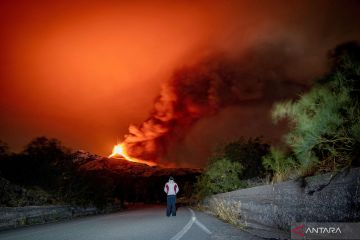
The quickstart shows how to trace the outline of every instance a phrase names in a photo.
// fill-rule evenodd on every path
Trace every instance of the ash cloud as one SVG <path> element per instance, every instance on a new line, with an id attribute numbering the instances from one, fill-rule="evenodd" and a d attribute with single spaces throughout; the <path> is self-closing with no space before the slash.
<path id="1" fill-rule="evenodd" d="M 271 45 L 268 49 L 250 49 L 240 57 L 231 57 L 224 54 L 214 54 L 205 58 L 194 64 L 185 66 L 175 71 L 172 76 L 163 86 L 159 95 L 154 102 L 154 106 L 149 118 L 138 126 L 131 125 L 124 141 L 131 156 L 143 159 L 155 160 L 163 164 L 174 162 L 174 146 L 183 145 L 183 141 L 198 121 L 202 119 L 214 116 L 225 109 L 231 107 L 239 107 L 260 102 L 272 102 L 276 100 L 287 98 L 306 89 L 307 85 L 294 81 L 285 70 L 287 63 L 295 57 L 284 52 L 282 48 L 277 48 Z M 230 129 L 223 129 L 225 133 Z M 267 54 L 270 48 L 271 55 Z"/>
<path id="2" fill-rule="evenodd" d="M 289 2 L 285 5 L 282 1 L 251 3 L 235 4 L 228 14 L 232 20 L 229 25 L 217 30 L 213 40 L 200 47 L 206 54 L 195 54 L 189 58 L 201 59 L 194 64 L 186 64 L 174 71 L 172 77 L 163 84 L 160 94 L 155 100 L 153 109 L 148 119 L 139 125 L 130 125 L 129 134 L 125 136 L 125 142 L 131 155 L 141 158 L 154 160 L 164 164 L 172 164 L 178 166 L 203 166 L 212 149 L 217 145 L 241 136 L 252 137 L 263 135 L 267 141 L 279 142 L 283 133 L 287 130 L 286 126 L 273 126 L 270 117 L 270 110 L 274 102 L 297 97 L 310 88 L 313 80 L 326 72 L 327 66 L 326 53 L 335 46 L 346 41 L 360 39 L 360 33 L 357 27 L 360 23 L 359 16 L 360 5 L 358 1 L 317 1 Z M 246 5 L 247 13 L 241 10 Z"/>
<path id="3" fill-rule="evenodd" d="M 326 52 L 341 42 L 359 39 L 360 35 L 357 27 L 360 23 L 359 16 L 359 2 L 349 1 L 345 4 L 341 1 L 316 1 L 290 2 L 285 4 L 281 1 L 264 1 L 260 4 L 244 1 L 227 4 L 232 7 L 225 10 L 231 16 L 221 26 L 221 31 L 217 27 L 207 43 L 200 44 L 199 48 L 185 56 L 171 76 L 162 86 L 149 117 L 140 125 L 131 125 L 124 141 L 131 156 L 177 166 L 204 166 L 212 149 L 219 144 L 243 136 L 252 137 L 263 135 L 267 141 L 278 142 L 282 133 L 286 130 L 286 126 L 273 126 L 270 117 L 270 109 L 275 101 L 298 97 L 301 93 L 307 91 L 316 77 L 321 76 L 327 69 Z"/>

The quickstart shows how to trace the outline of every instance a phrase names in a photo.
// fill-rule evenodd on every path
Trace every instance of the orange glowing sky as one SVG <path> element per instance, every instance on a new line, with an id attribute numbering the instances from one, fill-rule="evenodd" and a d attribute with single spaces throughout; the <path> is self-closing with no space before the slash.
<path id="1" fill-rule="evenodd" d="M 158 92 L 160 83 L 169 70 L 169 65 L 173 65 L 205 39 L 211 36 L 211 20 L 208 13 L 202 13 L 196 6 L 172 5 L 162 8 L 154 4 L 135 4 L 129 5 L 110 3 L 80 4 L 76 5 L 68 3 L 60 4 L 42 3 L 34 4 L 24 3 L 17 5 L 8 3 L 2 9 L 2 32 L 5 33 L 1 49 L 5 51 L 2 70 L 1 94 L 2 118 L 1 135 L 13 146 L 23 145 L 33 137 L 39 135 L 54 136 L 75 147 L 89 149 L 102 154 L 109 153 L 118 136 L 120 139 L 127 130 L 129 123 L 141 121 L 150 110 L 153 99 Z"/>
<path id="2" fill-rule="evenodd" d="M 279 1 L 269 4 L 253 1 L 178 1 L 169 5 L 169 1 L 129 1 L 125 3 L 119 1 L 4 1 L 0 2 L 0 110 L 0 139 L 8 143 L 13 151 L 18 151 L 34 137 L 43 135 L 60 139 L 64 144 L 75 149 L 83 149 L 107 156 L 116 142 L 125 134 L 130 123 L 139 123 L 146 118 L 164 80 L 179 65 L 189 62 L 214 49 L 241 51 L 241 47 L 269 35 L 284 35 L 295 42 L 294 44 L 311 50 L 310 42 L 320 41 L 313 34 L 311 19 L 324 22 L 317 15 L 317 8 L 303 6 L 294 2 L 285 7 Z M 307 58 L 311 66 L 335 42 L 329 38 L 318 51 Z M 285 34 L 283 25 L 289 19 L 289 26 L 298 26 Z M 309 72 L 320 72 L 322 65 Z"/>

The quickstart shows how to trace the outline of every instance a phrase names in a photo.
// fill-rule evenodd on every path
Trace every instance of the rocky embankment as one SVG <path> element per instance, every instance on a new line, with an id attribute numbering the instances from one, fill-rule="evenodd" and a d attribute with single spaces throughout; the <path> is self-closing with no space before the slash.
<path id="1" fill-rule="evenodd" d="M 354 168 L 349 170 L 338 173 L 320 175 L 305 178 L 297 181 L 293 180 L 271 185 L 266 185 L 215 195 L 205 199 L 204 204 L 210 211 L 218 215 L 230 212 L 230 216 L 236 219 L 237 223 L 250 231 L 263 237 L 284 238 L 290 238 L 290 227 L 292 222 L 360 222 L 360 168 Z"/>

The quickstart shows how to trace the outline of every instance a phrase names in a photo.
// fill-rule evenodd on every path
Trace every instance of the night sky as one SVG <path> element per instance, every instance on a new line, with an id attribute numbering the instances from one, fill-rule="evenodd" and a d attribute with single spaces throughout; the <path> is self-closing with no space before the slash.
<path id="1" fill-rule="evenodd" d="M 273 102 L 296 97 L 309 88 L 315 78 L 327 71 L 327 52 L 338 44 L 351 40 L 360 40 L 360 1 L 178 1 L 174 4 L 167 1 L 129 1 L 125 4 L 118 1 L 4 1 L 0 3 L 0 139 L 8 143 L 13 151 L 19 151 L 34 137 L 43 135 L 58 138 L 67 146 L 107 156 L 116 142 L 125 140 L 135 155 L 161 162 L 173 163 L 178 166 L 202 166 L 212 149 L 217 145 L 241 136 L 252 137 L 263 135 L 267 141 L 278 142 L 282 133 L 286 130 L 285 126 L 273 126 L 269 114 Z"/>

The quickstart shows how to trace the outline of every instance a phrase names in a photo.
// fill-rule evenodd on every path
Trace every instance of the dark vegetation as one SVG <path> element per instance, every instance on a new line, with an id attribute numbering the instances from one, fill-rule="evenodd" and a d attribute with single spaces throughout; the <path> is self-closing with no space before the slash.
<path id="1" fill-rule="evenodd" d="M 275 182 L 327 172 L 338 172 L 348 167 L 360 166 L 360 45 L 356 42 L 348 42 L 337 47 L 329 53 L 329 72 L 316 81 L 310 91 L 302 95 L 298 99 L 276 103 L 272 111 L 272 115 L 274 122 L 285 119 L 289 122 L 291 129 L 284 137 L 284 145 L 280 148 L 262 143 L 259 139 L 244 141 L 244 139 L 229 143 L 213 154 L 203 174 L 197 179 L 197 186 L 196 197 L 201 198 L 210 194 L 219 193 L 246 187 L 245 180 L 256 176 L 262 178 L 266 175 L 270 176 Z"/>
<path id="2" fill-rule="evenodd" d="M 265 177 L 266 171 L 262 164 L 262 157 L 266 155 L 269 151 L 269 145 L 263 142 L 262 138 L 248 139 L 240 138 L 221 147 L 212 155 L 202 175 L 198 177 L 196 185 L 196 198 L 200 199 L 210 194 L 231 191 L 239 188 L 243 188 L 247 186 L 246 180 L 261 177 Z"/>
<path id="3" fill-rule="evenodd" d="M 30 142 L 21 153 L 10 153 L 8 146 L 2 141 L 0 145 L 0 200 L 1 206 L 15 206 L 57 204 L 68 204 L 76 206 L 95 206 L 99 208 L 111 207 L 115 205 L 122 206 L 126 203 L 144 202 L 149 203 L 157 203 L 165 201 L 165 196 L 163 188 L 171 173 L 181 187 L 179 198 L 189 196 L 192 191 L 192 185 L 198 172 L 184 171 L 177 176 L 176 171 L 167 173 L 166 169 L 159 169 L 160 174 L 150 175 L 145 174 L 152 168 L 146 165 L 136 166 L 141 170 L 136 173 L 130 169 L 137 164 L 121 160 L 113 160 L 124 165 L 129 170 L 115 171 L 111 167 L 102 167 L 100 162 L 108 163 L 108 159 L 97 156 L 101 160 L 87 159 L 79 159 L 78 154 L 63 146 L 59 140 L 40 137 Z M 85 162 L 95 163 L 95 167 L 88 169 L 79 162 Z"/>
<path id="4" fill-rule="evenodd" d="M 88 173 L 77 169 L 75 164 L 72 161 L 72 152 L 63 146 L 58 140 L 39 137 L 30 142 L 20 154 L 10 153 L 6 144 L 2 144 L 0 164 L 0 173 L 2 177 L 8 180 L 12 183 L 22 187 L 18 195 L 14 195 L 9 198 L 4 191 L 1 201 L 2 205 L 9 206 L 26 204 L 23 199 L 24 192 L 28 192 L 27 189 L 32 189 L 37 188 L 50 194 L 52 197 L 48 199 L 48 204 L 65 203 L 80 205 L 87 205 L 92 204 L 101 207 L 107 202 L 106 199 L 109 195 L 109 191 L 108 182 L 101 175 Z M 19 202 L 13 200 L 18 197 Z"/>
<path id="5" fill-rule="evenodd" d="M 323 77 L 316 81 L 312 89 L 295 101 L 289 101 L 276 104 L 273 110 L 273 118 L 275 122 L 281 119 L 286 119 L 290 122 L 292 129 L 284 138 L 288 148 L 287 152 L 280 149 L 271 152 L 271 155 L 266 158 L 265 162 L 274 173 L 282 178 L 286 178 L 292 175 L 299 176 L 307 176 L 330 171 L 339 171 L 342 169 L 353 166 L 359 166 L 360 127 L 360 47 L 358 43 L 354 42 L 350 42 L 339 46 L 329 53 L 330 67 L 330 71 Z M 282 170 L 277 169 L 274 165 L 283 165 Z"/>

